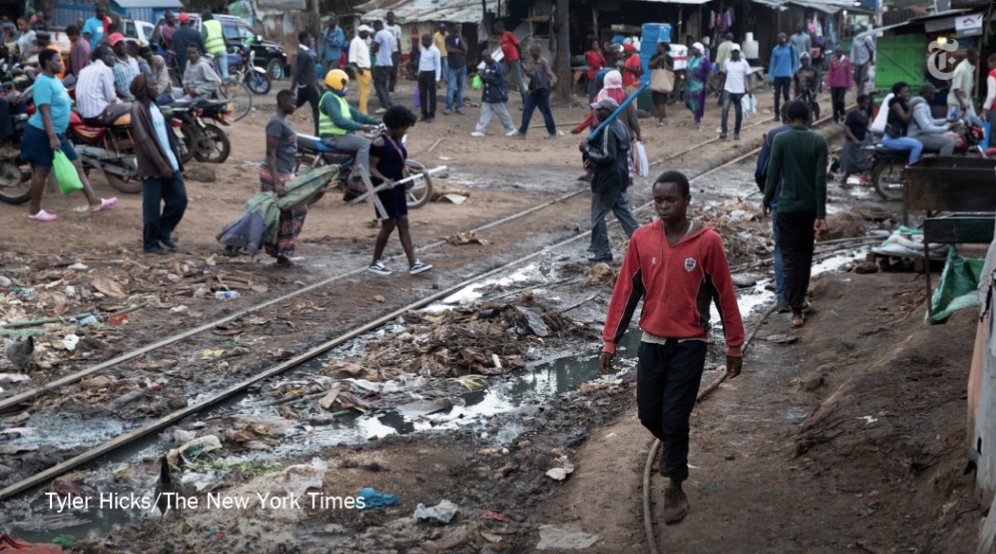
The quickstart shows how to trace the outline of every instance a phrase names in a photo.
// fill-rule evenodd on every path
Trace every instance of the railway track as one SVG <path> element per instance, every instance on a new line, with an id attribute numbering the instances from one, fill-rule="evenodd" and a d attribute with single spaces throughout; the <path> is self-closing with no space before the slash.
<path id="1" fill-rule="evenodd" d="M 186 407 L 169 413 L 115 438 L 92 447 L 81 453 L 0 490 L 0 502 L 44 484 L 61 475 L 121 448 L 196 413 L 206 410 L 262 381 L 292 369 L 340 345 L 395 319 L 406 312 L 424 307 L 471 285 L 589 237 L 591 231 L 585 231 L 494 268 L 481 271 L 445 289 L 433 292 L 385 315 L 355 327 L 302 353 L 259 372 L 246 379 L 226 387 Z M 97 372 L 111 368 L 127 361 L 266 308 L 365 272 L 365 267 L 342 273 L 265 302 L 244 308 L 235 313 L 124 354 L 6 399 L 0 403 L 0 413 L 24 402 L 78 381 Z M 515 221 L 586 192 L 582 189 L 542 203 L 520 212 L 475 228 L 478 232 Z M 756 149 L 695 175 L 691 180 L 697 180 L 742 162 L 757 154 L 760 149 Z M 717 139 L 708 140 L 666 157 L 665 161 L 677 158 Z M 438 241 L 421 247 L 422 251 L 440 247 L 446 241 Z M 651 201 L 636 208 L 635 212 L 644 212 L 652 207 Z"/>

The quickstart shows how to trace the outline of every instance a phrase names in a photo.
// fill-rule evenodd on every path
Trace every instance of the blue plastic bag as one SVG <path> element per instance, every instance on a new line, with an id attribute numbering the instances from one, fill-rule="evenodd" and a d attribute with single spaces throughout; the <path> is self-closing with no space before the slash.
<path id="1" fill-rule="evenodd" d="M 984 150 L 988 149 L 991 142 L 991 123 L 987 120 L 983 122 L 984 137 L 980 142 L 980 147 Z"/>

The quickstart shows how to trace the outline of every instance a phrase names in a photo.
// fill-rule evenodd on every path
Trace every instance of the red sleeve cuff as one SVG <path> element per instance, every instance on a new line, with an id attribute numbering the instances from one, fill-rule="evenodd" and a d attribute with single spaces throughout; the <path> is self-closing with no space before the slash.
<path id="1" fill-rule="evenodd" d="M 742 351 L 741 347 L 730 347 L 727 351 L 726 355 L 730 357 L 743 357 Z"/>
<path id="2" fill-rule="evenodd" d="M 605 342 L 603 347 L 602 352 L 613 354 L 616 352 L 616 346 L 618 346 L 614 343 L 609 342 Z"/>

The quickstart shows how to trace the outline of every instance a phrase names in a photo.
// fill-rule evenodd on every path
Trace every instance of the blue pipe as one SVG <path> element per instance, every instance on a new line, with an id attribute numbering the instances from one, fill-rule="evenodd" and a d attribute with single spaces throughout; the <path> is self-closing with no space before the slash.
<path id="1" fill-rule="evenodd" d="M 617 109 L 590 134 L 588 138 L 589 141 L 595 139 L 600 131 L 620 114 L 645 90 L 649 87 L 649 82 L 641 85 L 638 89 L 628 96 Z"/>

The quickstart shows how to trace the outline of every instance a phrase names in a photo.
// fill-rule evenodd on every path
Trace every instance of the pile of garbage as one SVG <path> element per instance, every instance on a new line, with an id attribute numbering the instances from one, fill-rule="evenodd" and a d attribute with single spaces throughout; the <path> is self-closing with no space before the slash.
<path id="1" fill-rule="evenodd" d="M 420 320 L 398 333 L 371 340 L 366 344 L 361 365 L 395 374 L 412 373 L 428 377 L 457 377 L 465 375 L 500 375 L 525 368 L 524 355 L 532 347 L 541 345 L 549 338 L 583 337 L 585 332 L 584 327 L 557 311 L 534 305 L 484 303 L 476 307 L 452 309 L 439 314 L 423 313 L 419 315 Z"/>
<path id="2" fill-rule="evenodd" d="M 770 235 L 770 224 L 762 221 L 759 204 L 740 200 L 726 202 L 721 205 L 708 205 L 699 210 L 695 210 L 690 216 L 697 220 L 713 224 L 723 240 L 728 261 L 732 265 L 756 262 L 759 255 L 767 255 L 773 246 Z"/>

